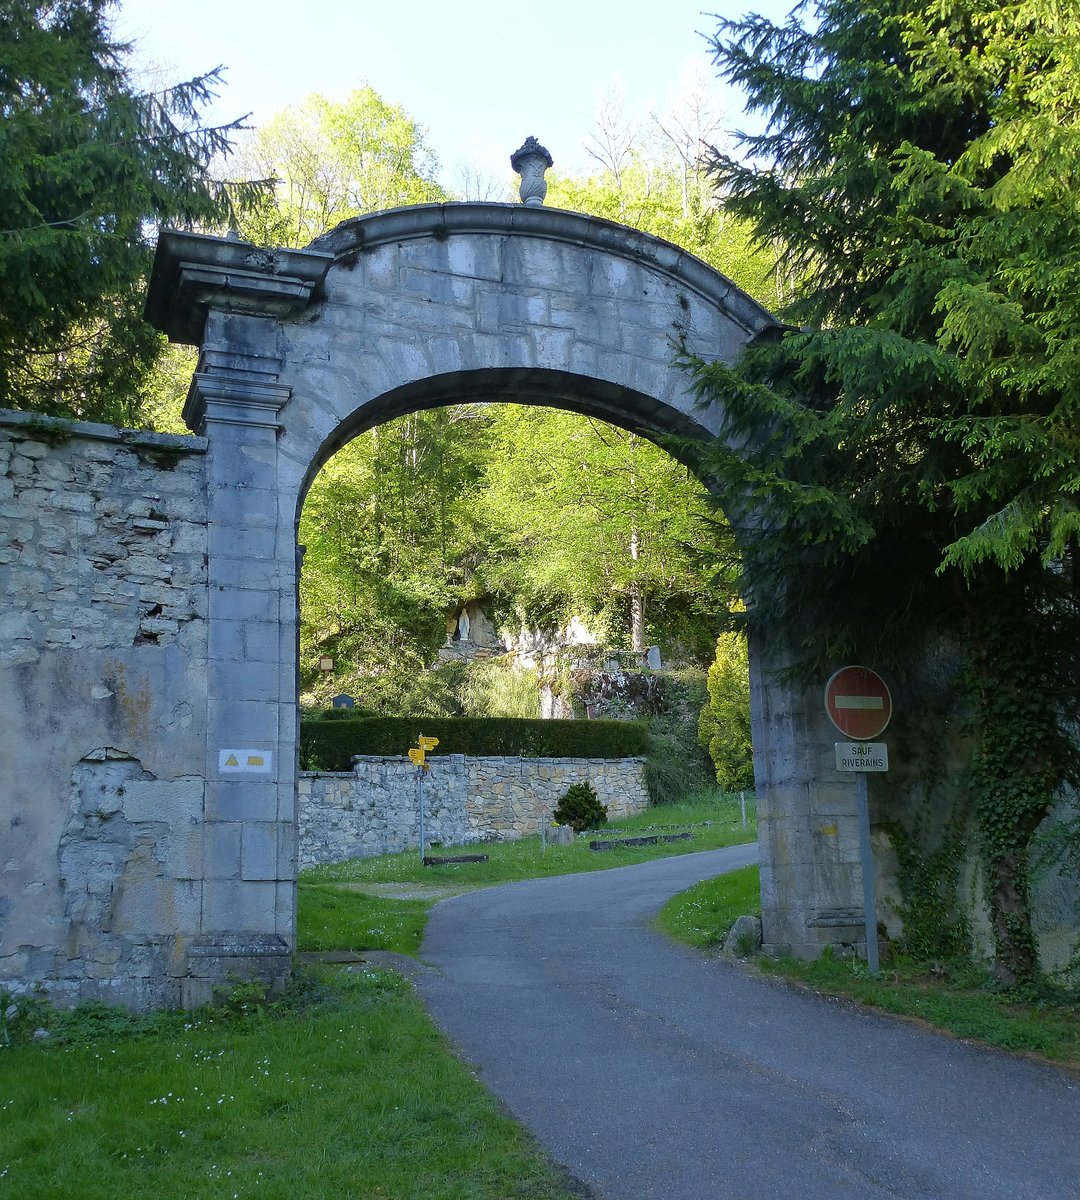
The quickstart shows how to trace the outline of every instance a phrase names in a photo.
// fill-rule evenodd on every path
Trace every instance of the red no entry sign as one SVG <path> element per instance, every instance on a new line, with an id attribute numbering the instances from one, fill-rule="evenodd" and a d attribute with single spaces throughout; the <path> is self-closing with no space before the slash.
<path id="1" fill-rule="evenodd" d="M 875 738 L 884 731 L 892 715 L 892 698 L 885 681 L 873 670 L 860 666 L 847 666 L 834 673 L 826 684 L 825 695 L 826 710 L 834 726 L 847 737 L 863 741 Z"/>

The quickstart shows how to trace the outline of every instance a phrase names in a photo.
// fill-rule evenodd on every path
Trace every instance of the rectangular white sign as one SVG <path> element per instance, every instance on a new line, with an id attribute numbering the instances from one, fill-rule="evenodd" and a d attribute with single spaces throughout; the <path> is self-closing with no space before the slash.
<path id="1" fill-rule="evenodd" d="M 257 749 L 221 749 L 219 753 L 219 771 L 223 773 L 249 773 L 272 774 L 272 751 Z"/>
<path id="2" fill-rule="evenodd" d="M 887 743 L 878 742 L 835 742 L 836 770 L 847 772 L 887 772 L 889 768 Z"/>

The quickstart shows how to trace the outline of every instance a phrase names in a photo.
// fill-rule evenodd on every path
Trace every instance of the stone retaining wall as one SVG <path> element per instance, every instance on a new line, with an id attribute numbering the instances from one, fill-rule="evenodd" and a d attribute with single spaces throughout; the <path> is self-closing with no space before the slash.
<path id="1" fill-rule="evenodd" d="M 612 818 L 629 816 L 648 807 L 643 758 L 616 760 L 560 758 L 474 757 L 447 755 L 434 758 L 424 783 L 426 842 L 450 845 L 511 840 L 537 833 L 571 784 L 590 781 Z M 299 860 L 301 868 L 419 847 L 418 789 L 413 765 L 402 757 L 359 757 L 351 773 L 302 773 L 299 782 Z"/>

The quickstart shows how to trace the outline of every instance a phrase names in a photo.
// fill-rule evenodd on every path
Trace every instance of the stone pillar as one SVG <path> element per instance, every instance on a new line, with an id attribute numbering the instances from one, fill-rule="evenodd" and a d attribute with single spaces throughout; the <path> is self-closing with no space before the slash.
<path id="1" fill-rule="evenodd" d="M 815 958 L 826 944 L 849 947 L 865 952 L 862 906 L 862 885 L 854 778 L 835 772 L 833 744 L 836 739 L 824 709 L 823 691 L 783 683 L 778 677 L 789 659 L 781 650 L 764 644 L 760 635 L 750 641 L 751 705 L 761 870 L 763 940 L 769 953 L 790 953 L 802 958 Z"/>
<path id="2" fill-rule="evenodd" d="M 266 249 L 235 239 L 163 230 L 159 238 L 146 303 L 146 318 L 173 341 L 203 347 L 184 413 L 188 426 L 208 438 L 208 673 L 204 863 L 200 934 L 189 950 L 183 1001 L 192 1006 L 212 999 L 212 987 L 232 974 L 273 983 L 286 977 L 295 940 L 297 724 L 297 626 L 295 513 L 279 503 L 278 415 L 290 396 L 279 380 L 283 363 L 277 358 L 282 321 L 301 315 L 320 288 L 333 256 L 312 250 Z"/>
<path id="3" fill-rule="evenodd" d="M 295 936 L 296 823 L 296 695 L 295 691 L 296 559 L 292 523 L 279 520 L 277 439 L 279 411 L 289 399 L 289 389 L 278 383 L 281 362 L 237 348 L 273 344 L 264 318 L 212 313 L 186 412 L 189 422 L 208 438 L 209 527 L 208 532 L 208 671 L 205 839 L 201 934 L 189 952 L 188 1004 L 209 1000 L 212 985 L 233 973 L 274 983 L 287 977 Z"/>

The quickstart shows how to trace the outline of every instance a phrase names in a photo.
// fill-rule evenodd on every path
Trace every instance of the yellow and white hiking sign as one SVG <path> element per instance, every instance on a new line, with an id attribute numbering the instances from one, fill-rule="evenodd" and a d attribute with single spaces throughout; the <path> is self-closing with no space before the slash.
<path id="1" fill-rule="evenodd" d="M 272 774 L 273 751 L 265 749 L 221 749 L 219 753 L 218 767 L 220 773 L 249 773 Z"/>

